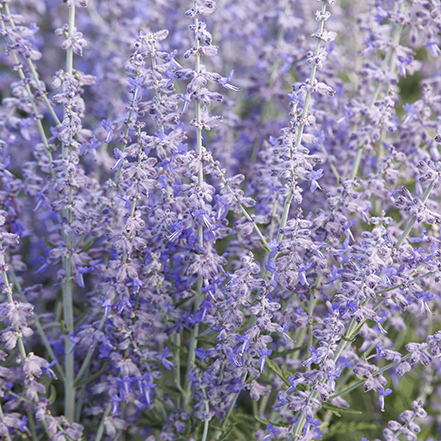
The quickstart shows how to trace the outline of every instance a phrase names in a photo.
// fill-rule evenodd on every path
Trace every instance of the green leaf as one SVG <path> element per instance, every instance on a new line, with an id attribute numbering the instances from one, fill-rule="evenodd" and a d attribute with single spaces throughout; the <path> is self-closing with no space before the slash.
<path id="1" fill-rule="evenodd" d="M 272 359 L 280 357 L 283 357 L 295 352 L 296 352 L 305 347 L 303 346 L 298 346 L 300 347 L 295 347 L 295 348 L 283 351 L 277 352 L 272 353 L 269 358 Z"/>
<path id="2" fill-rule="evenodd" d="M 349 342 L 354 342 L 357 336 L 355 335 L 354 337 L 350 338 L 348 338 L 343 335 L 342 334 L 341 338 L 346 341 Z"/>
<path id="3" fill-rule="evenodd" d="M 322 407 L 325 409 L 340 413 L 340 412 L 344 413 L 359 414 L 363 414 L 361 413 L 363 412 L 348 408 L 343 408 L 339 406 L 335 405 L 331 403 L 326 402 L 322 402 Z"/>
<path id="4" fill-rule="evenodd" d="M 43 239 L 46 244 L 46 246 L 47 244 L 49 248 L 54 249 L 56 248 L 56 245 L 51 242 L 45 237 L 43 237 Z"/>
<path id="5" fill-rule="evenodd" d="M 206 330 L 199 334 L 198 335 L 198 341 L 201 337 L 210 336 L 208 335 L 213 335 L 214 333 L 212 329 L 208 328 Z"/>
<path id="6" fill-rule="evenodd" d="M 65 326 L 64 320 L 61 320 L 60 323 L 60 332 L 64 335 L 68 335 L 68 331 L 66 327 Z"/>
<path id="7" fill-rule="evenodd" d="M 87 317 L 89 312 L 87 308 L 74 322 L 74 327 L 77 328 Z"/>
<path id="8" fill-rule="evenodd" d="M 155 429 L 162 429 L 165 422 L 163 418 L 162 412 L 159 412 L 155 409 L 151 409 L 147 412 L 143 411 L 143 418 L 148 426 L 149 427 Z"/>
<path id="9" fill-rule="evenodd" d="M 176 303 L 174 305 L 175 308 L 178 308 L 187 302 L 193 299 L 196 296 L 189 296 L 191 297 L 187 297 L 182 299 Z"/>
<path id="10" fill-rule="evenodd" d="M 174 342 L 170 340 L 170 341 L 167 342 L 167 344 L 180 351 L 185 354 L 186 353 L 188 353 L 188 348 L 185 346 L 180 346 L 178 345 Z M 144 359 L 144 361 L 154 362 L 158 360 L 148 360 Z"/>
<path id="11" fill-rule="evenodd" d="M 245 413 L 233 412 L 231 416 L 230 417 L 233 422 L 237 422 L 239 424 L 245 422 L 254 423 L 254 415 L 247 414 Z"/>
<path id="12" fill-rule="evenodd" d="M 272 426 L 287 427 L 291 425 L 292 424 L 287 421 L 279 420 L 281 421 L 277 422 L 270 420 L 266 420 L 256 415 L 254 415 L 254 418 L 261 423 L 265 425 L 270 424 L 274 425 Z"/>
<path id="13" fill-rule="evenodd" d="M 259 243 L 262 249 L 263 248 L 266 252 L 270 253 L 273 251 L 268 247 L 261 241 Z"/>
<path id="14" fill-rule="evenodd" d="M 261 423 L 266 425 L 269 424 L 269 421 L 266 420 L 262 418 L 257 415 L 254 415 L 255 419 Z"/>
<path id="15" fill-rule="evenodd" d="M 107 362 L 105 362 L 102 368 L 98 371 L 89 377 L 81 381 L 73 383 L 75 387 L 80 387 L 89 383 L 90 382 L 91 382 L 97 378 L 106 370 L 107 366 Z"/>
<path id="16" fill-rule="evenodd" d="M 156 381 L 156 384 L 163 390 L 171 393 L 180 395 L 181 393 L 181 391 L 175 386 L 169 385 L 162 381 Z"/>
<path id="17" fill-rule="evenodd" d="M 224 432 L 222 436 L 219 441 L 227 441 L 230 435 L 232 434 L 236 427 L 236 423 L 232 423 L 234 424 L 229 425 L 227 429 Z"/>
<path id="18" fill-rule="evenodd" d="M 83 246 L 81 251 L 84 252 L 88 251 L 93 245 L 95 241 L 94 240 L 90 240 L 90 241 L 85 242 Z"/>
<path id="19" fill-rule="evenodd" d="M 209 345 L 212 344 L 212 340 L 208 338 L 201 337 L 199 338 L 198 336 L 198 343 L 204 343 Z"/>
<path id="20" fill-rule="evenodd" d="M 351 422 L 345 421 L 339 421 L 331 426 L 329 430 L 322 436 L 321 440 L 332 440 L 338 439 L 338 435 L 345 434 L 347 435 L 352 434 L 355 432 L 364 432 L 367 430 L 376 429 L 379 427 L 373 423 L 369 423 L 362 421 L 358 422 L 352 421 Z M 355 438 L 354 436 L 350 438 Z"/>
<path id="21" fill-rule="evenodd" d="M 291 387 L 291 385 L 287 377 L 285 372 L 270 359 L 268 359 L 266 363 L 266 366 L 270 367 L 268 368 L 270 369 L 282 379 L 287 386 Z"/>
<path id="22" fill-rule="evenodd" d="M 49 395 L 48 399 L 52 405 L 55 401 L 57 396 L 57 392 L 55 387 L 56 386 L 52 385 L 50 387 L 50 397 Z"/>

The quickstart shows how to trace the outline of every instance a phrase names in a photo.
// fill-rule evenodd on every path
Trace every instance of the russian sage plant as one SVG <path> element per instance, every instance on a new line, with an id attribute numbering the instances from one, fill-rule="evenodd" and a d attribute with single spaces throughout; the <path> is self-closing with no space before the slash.
<path id="1" fill-rule="evenodd" d="M 217 0 L 133 1 L 129 0 L 0 0 L 0 99 L 0 438 L 5 440 L 184 441 L 431 440 L 441 439 L 441 298 L 441 82 L 440 69 L 441 4 L 439 0 Z"/>

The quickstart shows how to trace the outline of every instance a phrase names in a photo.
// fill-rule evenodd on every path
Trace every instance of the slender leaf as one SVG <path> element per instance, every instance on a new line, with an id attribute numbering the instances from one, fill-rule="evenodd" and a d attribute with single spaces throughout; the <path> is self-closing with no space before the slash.
<path id="1" fill-rule="evenodd" d="M 331 410 L 335 412 L 344 413 L 359 414 L 363 414 L 361 413 L 363 412 L 348 408 L 343 408 L 341 407 L 328 402 L 322 402 L 322 407 L 328 410 Z"/>
<path id="2" fill-rule="evenodd" d="M 268 359 L 266 363 L 266 364 L 269 368 L 270 369 L 282 379 L 286 385 L 290 387 L 291 386 L 287 377 L 286 373 L 270 359 Z"/>

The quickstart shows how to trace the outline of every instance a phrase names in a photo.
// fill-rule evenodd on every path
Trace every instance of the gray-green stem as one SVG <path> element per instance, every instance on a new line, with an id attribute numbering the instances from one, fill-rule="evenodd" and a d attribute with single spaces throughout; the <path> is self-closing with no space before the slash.
<path id="1" fill-rule="evenodd" d="M 411 357 L 412 353 L 409 353 L 401 358 L 399 362 L 393 362 L 385 366 L 372 374 L 374 377 L 379 375 L 387 371 L 396 366 L 400 363 L 406 360 Z M 341 391 L 336 393 L 329 397 L 329 400 L 344 395 L 349 392 L 357 388 L 365 382 L 366 380 L 362 379 L 357 382 Z M 430 345 L 426 345 L 419 349 L 422 350 L 426 349 L 430 347 Z"/>
<path id="2" fill-rule="evenodd" d="M 18 324 L 15 324 L 14 328 L 17 335 L 17 339 L 19 352 L 21 360 L 21 363 L 23 363 L 27 357 L 27 355 L 23 340 Z M 9 281 L 7 271 L 5 266 L 2 271 L 3 281 L 7 295 L 8 301 L 9 303 L 13 304 L 14 300 L 12 294 L 12 285 Z M 42 423 L 47 432 L 48 426 L 43 418 Z M 0 419 L 3 419 L 3 413 L 0 402 Z M 0 249 L 4 248 L 0 240 Z M 9 433 L 6 439 L 10 440 Z M 33 437 L 35 435 L 33 432 Z"/>
<path id="3" fill-rule="evenodd" d="M 276 58 L 273 62 L 271 69 L 270 76 L 268 83 L 268 88 L 271 88 L 274 84 L 277 76 L 278 64 L 279 60 Z M 278 29 L 276 47 L 274 51 L 277 57 L 281 44 L 284 39 L 285 33 L 285 28 L 281 26 Z M 260 121 L 261 125 L 267 118 L 269 111 L 269 105 L 270 101 L 265 101 L 262 111 Z M 255 162 L 258 153 L 259 147 L 259 139 L 255 139 L 254 145 L 250 159 L 251 163 Z M 286 0 L 283 15 L 287 14 L 290 8 L 290 0 Z"/>
<path id="4" fill-rule="evenodd" d="M 38 116 L 39 113 L 37 107 L 35 99 L 33 94 L 28 83 L 24 81 L 26 78 L 23 69 L 20 67 L 18 69 L 19 78 L 23 81 L 23 85 L 25 89 L 31 104 L 37 126 L 38 131 L 42 140 L 49 163 L 51 164 L 53 160 L 52 153 L 50 149 L 48 140 L 45 133 L 41 120 Z M 20 61 L 19 60 L 15 50 L 11 50 L 15 65 L 20 66 Z M 3 20 L 0 20 L 0 25 L 2 30 L 7 35 L 6 27 Z M 51 174 L 52 180 L 55 180 L 55 172 L 51 167 Z M 3 4 L 5 8 L 5 12 L 10 15 L 9 9 L 6 4 Z M 5 36 L 7 42 L 11 47 L 11 42 L 7 36 Z"/>
<path id="5" fill-rule="evenodd" d="M 214 440 L 217 441 L 221 435 L 222 431 L 224 431 L 228 423 L 229 418 L 231 415 L 235 406 L 240 393 L 240 391 L 235 393 L 231 401 L 226 415 L 221 426 L 221 429 L 216 431 L 214 435 Z M 245 373 L 243 380 L 243 382 L 245 382 L 247 377 L 247 373 Z"/>
<path id="6" fill-rule="evenodd" d="M 305 125 L 306 118 L 308 114 L 309 106 L 312 95 L 312 91 L 308 90 L 305 98 L 304 105 L 301 117 L 301 124 L 297 128 L 297 133 L 296 137 L 295 148 L 298 148 L 300 146 L 302 138 Z M 281 229 L 285 227 L 288 217 L 293 197 L 292 188 L 290 192 L 286 197 L 284 204 L 284 208 L 278 235 L 276 240 L 279 242 L 282 236 Z M 312 87 L 315 81 L 317 66 L 313 64 L 309 81 L 309 83 Z M 321 43 L 321 39 L 317 37 L 316 47 L 314 53 L 315 57 L 319 54 Z M 321 21 L 319 27 L 318 34 L 321 35 L 324 29 L 324 21 Z M 323 0 L 321 13 L 325 15 L 327 2 Z M 293 153 L 291 152 L 291 158 Z"/>
<path id="7" fill-rule="evenodd" d="M 218 165 L 214 163 L 215 168 L 221 177 L 221 179 L 226 188 L 232 196 L 235 203 L 237 203 L 242 212 L 247 220 L 253 224 L 254 229 L 258 235 L 267 251 L 271 251 L 270 247 L 267 241 L 259 227 L 255 222 L 246 209 L 239 201 L 225 178 L 223 171 L 219 167 Z"/>
<path id="8" fill-rule="evenodd" d="M 195 351 L 197 344 L 197 336 L 199 332 L 199 324 L 195 323 L 191 336 L 185 382 L 184 409 L 188 411 L 192 393 L 191 392 L 190 372 L 193 367 L 195 360 Z M 201 103 L 199 99 L 195 99 L 196 126 L 197 130 L 196 136 L 197 148 L 197 152 L 199 160 L 198 175 L 198 185 L 201 190 L 204 182 L 202 158 L 202 139 L 201 116 Z M 197 35 L 197 31 L 199 26 L 199 19 L 197 13 L 194 18 L 195 34 L 195 47 L 196 51 L 195 58 L 195 70 L 197 77 L 201 71 L 199 47 L 201 46 Z M 198 275 L 196 290 L 196 295 L 194 307 L 194 311 L 196 312 L 202 302 L 202 279 L 200 275 Z M 198 229 L 199 245 L 203 249 L 203 228 L 202 223 L 199 223 Z M 193 9 L 197 10 L 197 2 L 194 1 Z M 197 92 L 201 91 L 199 83 L 197 87 Z"/>
<path id="9" fill-rule="evenodd" d="M 108 416 L 110 414 L 111 408 L 111 403 L 109 403 L 106 408 L 105 412 L 104 412 L 99 426 L 94 441 L 100 441 L 102 438 L 104 431 L 105 424 L 105 420 Z"/>
<path id="10" fill-rule="evenodd" d="M 43 98 L 56 124 L 58 125 L 61 123 L 53 108 L 52 104 L 48 98 L 46 92 L 42 90 L 40 80 L 34 64 L 32 58 L 27 58 L 27 63 L 37 85 L 38 90 L 42 93 Z M 13 20 L 12 16 L 10 12 L 9 5 L 5 2 L 4 6 L 7 17 L 8 15 L 8 20 L 12 28 L 16 26 Z M 23 74 L 22 68 L 19 68 L 19 72 L 21 70 Z M 14 52 L 14 49 L 12 49 L 12 52 Z M 24 73 L 23 76 L 24 78 Z"/>
<path id="11" fill-rule="evenodd" d="M 14 304 L 14 300 L 12 296 L 12 285 L 9 281 L 6 268 L 4 265 L 2 272 L 3 282 L 5 286 L 5 290 L 7 294 L 8 302 L 12 305 Z M 17 337 L 18 346 L 21 359 L 23 363 L 27 356 L 21 333 L 17 322 L 14 327 Z M 0 249 L 4 248 L 0 240 Z"/>
<path id="12" fill-rule="evenodd" d="M 209 421 L 210 420 L 206 419 L 204 421 L 204 429 L 202 439 L 202 441 L 206 441 L 207 440 L 209 425 Z M 205 410 L 208 414 L 209 410 L 209 401 L 206 394 L 205 389 L 202 390 L 204 397 L 204 402 Z"/>
<path id="13" fill-rule="evenodd" d="M 70 253 L 72 251 L 73 243 L 72 236 L 63 233 L 63 238 L 66 243 L 68 254 L 63 260 L 63 264 L 65 271 L 65 280 L 63 284 L 63 308 L 64 326 L 67 333 L 65 337 L 65 416 L 70 422 L 74 421 L 75 401 L 74 372 L 74 353 L 72 349 L 73 344 L 68 337 L 69 332 L 73 335 L 74 331 L 73 297 L 72 274 L 72 265 Z M 69 9 L 68 32 L 68 37 L 74 33 L 75 19 L 75 6 L 73 3 Z M 73 49 L 71 45 L 67 50 L 66 57 L 66 70 L 67 74 L 72 75 L 73 69 Z M 68 144 L 63 143 L 62 150 L 63 158 L 69 153 L 69 159 L 72 160 L 72 134 L 70 134 Z M 72 221 L 72 211 L 64 209 L 69 225 Z M 70 185 L 69 192 L 69 206 L 71 206 L 73 201 L 73 189 Z M 69 110 L 65 109 L 65 116 Z"/>
<path id="14" fill-rule="evenodd" d="M 395 245 L 395 249 L 399 249 L 402 244 L 406 238 L 407 238 L 411 231 L 417 219 L 416 215 L 412 216 L 407 225 L 405 229 Z M 433 182 L 430 182 L 423 195 L 421 200 L 423 204 L 426 202 L 433 188 Z"/>
<path id="15" fill-rule="evenodd" d="M 388 66 L 391 73 L 395 72 L 394 59 L 394 55 L 396 46 L 399 42 L 404 25 L 395 25 L 395 30 L 393 34 L 391 43 L 388 51 L 384 59 L 381 67 L 381 71 L 385 71 Z M 363 149 L 364 144 L 362 142 L 358 148 L 357 152 L 352 169 L 351 173 L 350 178 L 353 179 L 357 176 L 361 160 Z M 370 101 L 369 105 L 369 109 L 372 109 L 378 97 L 382 82 L 377 81 L 375 89 Z M 401 3 L 400 6 L 401 9 Z"/>
<path id="16" fill-rule="evenodd" d="M 52 348 L 48 340 L 45 332 L 40 322 L 39 318 L 36 315 L 34 318 L 35 322 L 34 322 L 38 333 L 52 361 L 58 361 Z M 24 302 L 27 302 L 26 296 L 24 294 L 21 286 L 16 276 L 14 269 L 11 267 L 9 271 L 14 285 L 16 289 L 18 297 Z M 54 367 L 54 368 L 59 376 L 64 383 L 64 372 L 58 362 Z"/>
<path id="17" fill-rule="evenodd" d="M 1 402 L 0 403 L 0 420 L 3 420 L 4 419 L 4 415 Z M 10 441 L 12 441 L 8 431 L 5 437 L 5 440 Z"/>

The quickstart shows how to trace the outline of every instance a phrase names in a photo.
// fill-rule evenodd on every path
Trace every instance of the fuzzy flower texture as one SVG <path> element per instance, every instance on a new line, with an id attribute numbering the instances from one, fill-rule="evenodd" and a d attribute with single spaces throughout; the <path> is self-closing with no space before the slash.
<path id="1" fill-rule="evenodd" d="M 271 440 L 408 441 L 441 440 L 441 0 L 111 0 L 0 0 L 0 440 L 100 441 L 267 441 Z"/>

